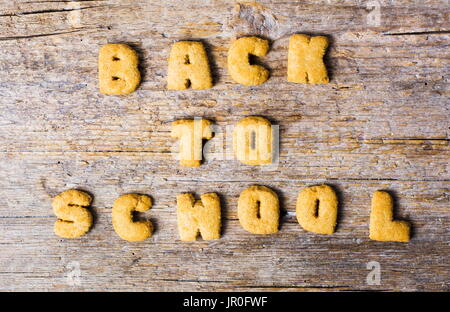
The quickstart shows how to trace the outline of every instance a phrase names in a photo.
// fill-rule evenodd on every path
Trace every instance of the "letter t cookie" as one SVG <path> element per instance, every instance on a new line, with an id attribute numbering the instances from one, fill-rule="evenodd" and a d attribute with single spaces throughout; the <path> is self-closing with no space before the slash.
<path id="1" fill-rule="evenodd" d="M 171 136 L 180 139 L 179 148 L 179 161 L 181 166 L 196 167 L 200 166 L 202 158 L 203 139 L 211 139 L 212 137 L 211 121 L 203 119 L 195 119 L 193 120 L 177 120 L 172 123 L 172 127 Z"/>

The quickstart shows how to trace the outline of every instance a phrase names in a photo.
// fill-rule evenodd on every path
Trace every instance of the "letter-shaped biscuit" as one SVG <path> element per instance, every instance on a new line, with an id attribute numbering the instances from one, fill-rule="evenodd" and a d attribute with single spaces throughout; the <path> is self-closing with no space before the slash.
<path id="1" fill-rule="evenodd" d="M 329 80 L 326 67 L 323 61 L 323 57 L 328 46 L 328 41 L 326 37 L 322 36 L 311 37 L 303 34 L 296 34 L 291 36 L 289 45 L 288 58 L 288 81 L 298 83 L 309 83 L 316 84 L 329 82 Z"/>
<path id="2" fill-rule="evenodd" d="M 140 82 L 141 77 L 138 68 L 138 55 L 132 48 L 124 44 L 107 44 L 102 46 L 99 53 L 99 87 L 101 93 L 111 95 L 119 95 L 132 93 L 136 89 Z"/>
<path id="3" fill-rule="evenodd" d="M 389 241 L 408 242 L 410 239 L 410 224 L 406 221 L 397 221 L 393 220 L 393 200 L 389 193 L 381 191 L 377 191 L 373 194 L 370 218 L 370 232 L 369 236 L 371 240 L 382 241 Z"/>
<path id="4" fill-rule="evenodd" d="M 201 200 L 196 201 L 193 194 L 189 193 L 185 193 L 177 195 L 177 210 L 178 228 L 181 241 L 195 241 L 199 232 L 204 240 L 211 240 L 220 238 L 221 220 L 221 212 L 220 199 L 216 193 L 209 193 L 201 195 Z"/>
<path id="5" fill-rule="evenodd" d="M 212 87 L 212 79 L 207 55 L 204 47 L 201 42 L 185 41 L 175 42 L 172 48 L 169 60 L 168 71 L 168 82 L 167 87 L 171 90 L 183 90 L 189 88 L 189 86 L 193 89 L 207 89 Z"/>
<path id="6" fill-rule="evenodd" d="M 233 147 L 236 157 L 242 162 L 249 165 L 263 165 L 272 163 L 273 147 L 272 125 L 268 120 L 262 117 L 254 116 L 250 116 L 242 119 L 238 122 L 233 131 Z"/>
<path id="7" fill-rule="evenodd" d="M 243 191 L 240 195 L 238 202 L 238 216 L 240 223 L 245 230 L 251 233 L 258 234 L 270 234 L 278 232 L 279 220 L 280 213 L 279 210 L 279 202 L 277 194 L 267 187 L 261 186 L 251 186 Z"/>
<path id="8" fill-rule="evenodd" d="M 269 49 L 269 45 L 268 41 L 257 37 L 243 37 L 234 41 L 231 46 L 228 53 L 228 70 L 234 81 L 241 84 L 251 86 L 262 84 L 269 78 L 269 71 L 261 65 L 255 65 L 250 63 L 250 55 L 261 57 L 266 55 Z"/>
<path id="9" fill-rule="evenodd" d="M 307 231 L 322 234 L 330 234 L 334 233 L 337 219 L 338 201 L 336 194 L 331 186 L 325 185 L 315 186 L 304 188 L 299 194 L 297 200 L 296 209 L 297 219 L 300 225 Z"/>
<path id="10" fill-rule="evenodd" d="M 203 139 L 211 139 L 213 135 L 212 134 L 211 121 L 203 119 L 196 119 L 192 120 L 179 120 L 172 122 L 172 127 L 171 136 L 180 139 L 179 148 L 179 161 L 181 166 L 198 167 L 200 166 L 202 158 Z"/>
<path id="11" fill-rule="evenodd" d="M 112 221 L 115 232 L 123 239 L 131 242 L 138 241 L 143 241 L 152 235 L 153 227 L 151 222 L 147 220 L 145 221 L 133 221 L 133 211 L 144 212 L 150 209 L 152 205 L 152 202 L 150 197 L 146 195 L 132 194 L 125 194 L 115 200 L 112 210 Z"/>
<path id="12" fill-rule="evenodd" d="M 56 235 L 65 238 L 76 238 L 81 236 L 88 232 L 93 223 L 93 218 L 91 212 L 87 209 L 85 207 L 89 206 L 92 200 L 91 196 L 84 192 L 72 189 L 65 191 L 54 197 L 52 203 L 52 207 L 55 215 L 59 218 L 54 225 L 54 231 Z"/>

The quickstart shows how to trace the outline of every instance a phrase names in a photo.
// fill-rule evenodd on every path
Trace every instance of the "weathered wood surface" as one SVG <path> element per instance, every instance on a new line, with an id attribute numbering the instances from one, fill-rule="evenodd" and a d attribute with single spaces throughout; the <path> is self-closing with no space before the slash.
<path id="1" fill-rule="evenodd" d="M 380 25 L 368 21 L 367 1 L 262 1 L 258 4 L 228 1 L 150 1 L 146 0 L 68 1 L 1 1 L 0 7 L 0 197 L 0 290 L 183 290 L 449 290 L 449 89 L 449 1 L 381 1 Z M 209 161 L 196 169 L 180 168 L 171 153 L 170 121 L 183 117 L 206 116 L 223 128 L 250 114 L 265 116 L 281 127 L 280 163 L 273 171 L 252 167 L 231 160 Z M 223 203 L 223 238 L 215 241 L 179 242 L 176 226 L 175 197 L 178 192 L 219 192 Z M 168 91 L 164 88 L 170 44 L 181 39 L 199 39 L 207 44 L 215 75 L 215 88 L 205 91 Z M 129 43 L 139 51 L 144 79 L 138 91 L 125 97 L 103 96 L 97 90 L 97 55 L 100 45 L 110 42 Z M 296 32 L 327 35 L 332 43 L 326 58 L 332 81 L 327 85 L 300 85 L 286 82 L 288 36 Z M 284 213 L 279 234 L 261 237 L 244 232 L 237 219 L 236 209 L 238 194 L 250 184 L 262 184 L 276 189 L 280 197 Z M 329 237 L 305 232 L 295 221 L 295 201 L 300 188 L 325 182 L 337 188 L 341 203 L 337 232 Z M 269 82 L 251 89 L 232 82 L 226 71 L 227 48 L 234 37 L 252 34 L 271 39 L 271 51 L 262 61 L 272 70 Z M 61 240 L 53 234 L 52 196 L 72 187 L 83 189 L 94 195 L 95 226 L 86 236 L 76 240 Z M 116 236 L 111 225 L 111 207 L 115 198 L 130 191 L 152 195 L 155 206 L 142 216 L 152 220 L 157 227 L 153 237 L 142 243 L 129 243 Z M 368 227 L 371 193 L 381 189 L 392 191 L 397 200 L 396 217 L 412 221 L 413 237 L 409 244 L 369 241 Z M 372 260 L 381 263 L 381 285 L 368 285 L 366 264 Z M 75 268 L 79 263 L 81 276 Z"/>

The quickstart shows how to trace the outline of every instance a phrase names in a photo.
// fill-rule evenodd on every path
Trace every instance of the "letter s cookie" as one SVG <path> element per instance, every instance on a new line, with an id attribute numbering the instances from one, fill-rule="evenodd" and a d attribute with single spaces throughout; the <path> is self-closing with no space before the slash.
<path id="1" fill-rule="evenodd" d="M 84 192 L 72 189 L 65 191 L 54 197 L 52 203 L 52 207 L 55 214 L 59 219 L 54 223 L 54 231 L 56 235 L 65 238 L 76 238 L 81 236 L 88 232 L 93 223 L 93 218 L 91 212 L 87 209 L 85 207 L 89 206 L 92 200 L 91 196 Z"/>

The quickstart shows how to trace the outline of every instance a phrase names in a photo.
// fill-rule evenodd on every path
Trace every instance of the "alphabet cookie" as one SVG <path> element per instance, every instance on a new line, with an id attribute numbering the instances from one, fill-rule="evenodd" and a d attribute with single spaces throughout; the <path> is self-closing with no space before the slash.
<path id="1" fill-rule="evenodd" d="M 101 93 L 111 95 L 120 95 L 132 93 L 136 89 L 140 82 L 141 77 L 138 68 L 138 55 L 132 48 L 124 44 L 107 44 L 102 46 L 99 53 L 99 88 Z"/>
<path id="2" fill-rule="evenodd" d="M 216 193 L 209 193 L 201 195 L 201 200 L 196 201 L 193 194 L 189 193 L 186 193 L 177 195 L 177 210 L 178 228 L 181 241 L 195 241 L 199 232 L 204 240 L 211 240 L 220 238 L 221 220 L 221 212 L 220 199 Z"/>
<path id="3" fill-rule="evenodd" d="M 213 135 L 212 134 L 211 121 L 203 119 L 196 119 L 192 120 L 179 120 L 172 123 L 171 137 L 180 139 L 179 148 L 179 162 L 181 166 L 198 167 L 200 166 L 202 158 L 203 139 L 211 139 Z"/>
<path id="4" fill-rule="evenodd" d="M 152 207 L 152 202 L 150 197 L 146 195 L 132 194 L 125 194 L 115 200 L 112 210 L 112 221 L 115 232 L 123 239 L 131 242 L 138 241 L 143 241 L 152 235 L 153 227 L 151 222 L 147 220 L 145 221 L 133 221 L 133 211 L 144 212 L 148 210 Z"/>
<path id="5" fill-rule="evenodd" d="M 334 233 L 337 220 L 338 200 L 333 188 L 327 185 L 323 185 L 319 186 L 314 186 L 303 189 L 299 194 L 297 199 L 296 210 L 297 219 L 300 225 L 307 231 L 322 234 L 330 234 Z"/>
<path id="6" fill-rule="evenodd" d="M 381 191 L 377 191 L 373 194 L 370 218 L 370 224 L 369 228 L 370 232 L 369 236 L 371 240 L 382 241 L 387 241 L 408 242 L 410 239 L 410 222 L 393 220 L 393 199 L 389 193 Z"/>
<path id="7" fill-rule="evenodd" d="M 323 61 L 323 57 L 328 46 L 328 39 L 323 36 L 318 36 L 312 37 L 302 34 L 296 34 L 291 36 L 289 45 L 288 58 L 288 81 L 298 83 L 304 83 L 319 84 L 328 83 L 329 80 L 326 67 Z"/>
<path id="8" fill-rule="evenodd" d="M 207 55 L 204 47 L 201 42 L 187 41 L 181 41 L 175 43 L 172 48 L 169 60 L 168 71 L 168 82 L 167 87 L 171 90 L 183 90 L 190 87 L 193 89 L 207 89 L 212 87 L 212 79 Z"/>
<path id="9" fill-rule="evenodd" d="M 270 234 L 278 232 L 279 220 L 279 202 L 277 194 L 270 189 L 264 186 L 252 186 L 241 192 L 238 202 L 238 216 L 240 223 L 245 230 L 251 233 L 258 234 Z"/>
<path id="10" fill-rule="evenodd" d="M 54 213 L 58 218 L 54 225 L 54 230 L 55 234 L 63 238 L 76 238 L 81 236 L 88 232 L 93 223 L 93 218 L 91 212 L 86 207 L 90 205 L 92 199 L 90 195 L 81 191 L 72 189 L 63 192 L 53 198 L 52 205 Z"/>
<path id="11" fill-rule="evenodd" d="M 273 149 L 273 142 L 272 125 L 268 120 L 262 117 L 254 116 L 250 116 L 242 119 L 238 122 L 233 131 L 233 147 L 236 157 L 242 162 L 249 165 L 263 165 L 272 163 Z"/>
<path id="12" fill-rule="evenodd" d="M 243 37 L 234 41 L 231 46 L 228 53 L 228 70 L 234 81 L 243 85 L 252 86 L 264 83 L 269 78 L 269 71 L 262 66 L 253 64 L 250 63 L 250 55 L 261 57 L 266 55 L 269 49 L 269 45 L 268 41 L 257 37 Z"/>

